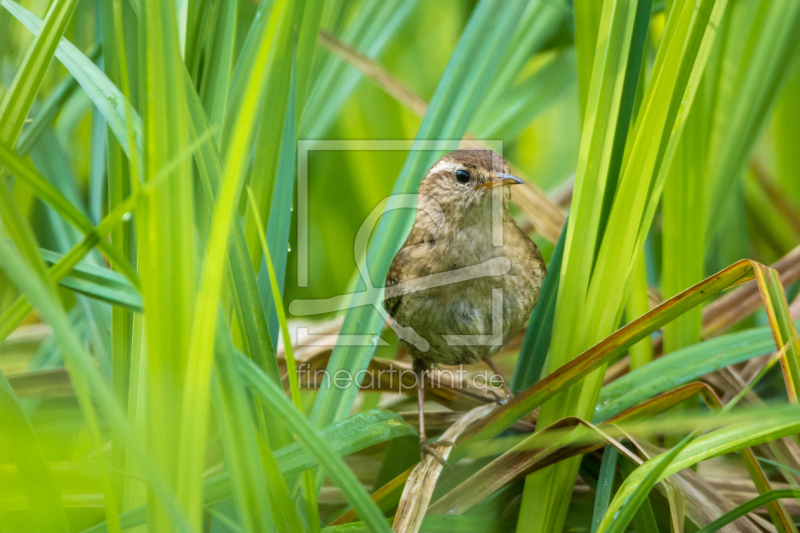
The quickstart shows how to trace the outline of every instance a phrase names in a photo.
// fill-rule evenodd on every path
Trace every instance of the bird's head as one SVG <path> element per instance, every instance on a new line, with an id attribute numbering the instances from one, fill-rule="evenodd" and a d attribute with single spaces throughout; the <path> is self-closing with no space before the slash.
<path id="1" fill-rule="evenodd" d="M 434 201 L 440 206 L 448 220 L 456 222 L 460 221 L 476 221 L 491 214 L 493 191 L 501 192 L 503 209 L 507 212 L 510 193 L 508 186 L 522 183 L 522 180 L 509 174 L 509 164 L 498 154 L 490 150 L 472 150 L 466 149 L 452 152 L 444 156 L 430 168 L 420 187 L 420 196 L 427 201 Z"/>

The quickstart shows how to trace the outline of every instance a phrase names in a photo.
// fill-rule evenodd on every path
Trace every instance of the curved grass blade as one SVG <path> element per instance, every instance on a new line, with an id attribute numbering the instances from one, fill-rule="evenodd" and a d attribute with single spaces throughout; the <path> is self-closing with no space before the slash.
<path id="1" fill-rule="evenodd" d="M 57 189 L 52 185 L 31 166 L 11 150 L 0 144 L 0 164 L 4 165 L 7 170 L 16 177 L 38 197 L 49 205 L 61 216 L 85 235 L 94 233 L 96 229 L 88 217 L 77 208 Z M 98 248 L 109 260 L 114 267 L 120 270 L 138 290 L 140 283 L 137 275 L 125 257 L 102 238 L 97 244 Z"/>
<path id="2" fill-rule="evenodd" d="M 490 416 L 476 424 L 470 431 L 470 435 L 478 437 L 478 442 L 496 435 L 556 394 L 621 353 L 629 347 L 681 314 L 725 289 L 753 279 L 754 263 L 743 260 L 710 277 L 657 306 L 649 312 L 628 324 L 510 400 L 504 405 L 497 408 Z"/>
<path id="3" fill-rule="evenodd" d="M 725 335 L 675 351 L 621 377 L 603 388 L 598 399 L 597 408 L 592 420 L 597 424 L 649 398 L 724 367 L 745 361 L 775 351 L 775 345 L 768 327 L 762 327 Z"/>
<path id="4" fill-rule="evenodd" d="M 141 128 L 141 121 L 138 115 L 116 87 L 95 64 L 66 39 L 61 39 L 55 52 L 56 56 L 79 83 L 103 116 L 129 158 L 136 153 L 127 143 L 127 127 L 125 117 L 130 117 L 136 145 L 141 146 L 142 137 Z M 0 0 L 0 4 L 30 31 L 38 36 L 42 26 L 42 20 L 12 0 Z"/>
<path id="5" fill-rule="evenodd" d="M 672 449 L 649 461 L 635 472 L 641 476 L 635 481 L 629 484 L 630 476 L 624 483 L 603 520 L 600 531 L 610 531 L 614 533 L 622 533 L 655 484 L 666 476 L 665 472 L 672 467 L 672 463 L 697 440 L 706 428 L 704 424 L 697 427 Z M 792 348 L 791 339 L 778 352 L 774 358 L 723 408 L 717 396 L 711 395 L 712 405 L 709 406 L 721 415 L 732 410 L 739 400 L 744 397 L 769 370 L 779 358 L 782 362 L 791 355 Z M 743 458 L 759 492 L 766 493 L 770 491 L 769 483 L 752 452 L 744 449 Z M 796 528 L 791 518 L 780 503 L 768 507 L 774 525 L 782 532 L 797 532 Z M 733 450 L 742 450 L 746 447 L 738 447 Z"/>

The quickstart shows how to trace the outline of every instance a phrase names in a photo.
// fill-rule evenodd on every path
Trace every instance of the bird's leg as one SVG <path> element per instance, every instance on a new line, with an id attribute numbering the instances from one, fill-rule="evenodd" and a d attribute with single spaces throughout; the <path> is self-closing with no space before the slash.
<path id="1" fill-rule="evenodd" d="M 424 364 L 420 361 L 414 360 L 413 367 L 415 373 L 418 381 L 418 388 L 417 392 L 418 400 L 419 426 L 419 442 L 421 459 L 424 460 L 426 454 L 430 454 L 440 463 L 444 466 L 451 466 L 447 462 L 435 448 L 437 446 L 456 446 L 453 442 L 445 440 L 440 440 L 433 442 L 428 441 L 425 431 L 424 420 L 424 388 L 426 370 Z"/>
<path id="2" fill-rule="evenodd" d="M 502 375 L 498 370 L 495 365 L 491 359 L 485 359 L 484 361 L 489 368 L 493 373 L 501 378 L 502 382 L 502 387 L 506 395 L 505 399 L 501 400 L 497 394 L 491 389 L 488 389 L 489 393 L 495 397 L 495 401 L 501 405 L 507 403 L 513 396 L 513 394 Z"/>

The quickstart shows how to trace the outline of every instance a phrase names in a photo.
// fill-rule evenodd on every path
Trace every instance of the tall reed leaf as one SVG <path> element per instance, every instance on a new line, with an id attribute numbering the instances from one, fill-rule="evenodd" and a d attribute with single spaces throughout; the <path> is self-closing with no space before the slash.
<path id="1" fill-rule="evenodd" d="M 650 3 L 621 0 L 608 0 L 603 5 L 591 81 L 584 118 L 575 189 L 567 233 L 552 335 L 557 340 L 547 362 L 547 372 L 552 372 L 588 345 L 581 343 L 574 324 L 586 313 L 585 300 L 600 238 L 607 182 L 616 180 L 612 166 L 615 152 L 619 154 L 630 117 L 624 115 L 623 95 L 635 91 L 638 75 L 629 74 L 629 66 L 637 70 L 642 64 L 631 64 L 629 56 L 641 49 L 649 20 Z M 537 473 L 527 481 L 519 522 L 530 524 L 534 531 L 558 530 L 566 510 L 566 500 L 559 491 L 535 489 L 559 481 L 571 485 L 577 465 L 574 461 L 565 468 L 561 465 Z M 543 409 L 545 427 L 563 416 L 573 403 L 577 392 L 574 388 L 568 399 L 557 402 L 561 407 L 556 414 Z M 640 40 L 634 44 L 634 35 Z M 553 471 L 562 473 L 553 477 Z M 619 122 L 625 125 L 618 130 Z M 541 495 L 534 497 L 534 491 Z"/>
<path id="2" fill-rule="evenodd" d="M 168 178 L 144 198 L 137 222 L 138 248 L 147 335 L 147 432 L 151 453 L 176 490 L 180 487 L 179 466 L 186 458 L 180 431 L 183 425 L 182 410 L 189 359 L 196 286 L 195 279 L 194 201 L 190 161 L 179 157 L 189 144 L 185 125 L 186 108 L 181 77 L 175 75 L 184 67 L 180 56 L 174 6 L 166 1 L 141 4 L 142 36 L 139 53 L 144 75 L 143 123 L 144 127 L 144 176 L 148 183 L 166 167 Z M 168 530 L 170 521 L 164 509 L 150 497 L 149 528 L 159 530 Z M 188 506 L 190 522 L 196 530 L 201 520 L 199 509 Z M 201 385 L 208 391 L 208 380 Z M 187 501 L 185 494 L 180 500 L 186 505 Z M 192 442 L 196 447 L 203 439 Z M 198 408 L 205 412 L 202 403 Z"/>
<path id="3" fill-rule="evenodd" d="M 253 70 L 243 92 L 243 99 L 237 114 L 237 121 L 226 153 L 224 174 L 213 215 L 212 224 L 203 264 L 188 353 L 192 354 L 188 364 L 184 387 L 183 410 L 181 416 L 181 450 L 179 461 L 179 494 L 187 511 L 199 520 L 202 515 L 202 487 L 201 482 L 205 447 L 197 445 L 204 441 L 207 425 L 209 394 L 209 382 L 212 363 L 216 320 L 219 309 L 219 295 L 225 267 L 231 224 L 243 181 L 251 137 L 255 129 L 256 112 L 262 97 L 271 64 L 268 60 L 279 24 L 291 6 L 289 2 L 279 0 L 274 3 L 272 14 L 254 58 Z M 182 85 L 179 90 L 183 94 Z"/>

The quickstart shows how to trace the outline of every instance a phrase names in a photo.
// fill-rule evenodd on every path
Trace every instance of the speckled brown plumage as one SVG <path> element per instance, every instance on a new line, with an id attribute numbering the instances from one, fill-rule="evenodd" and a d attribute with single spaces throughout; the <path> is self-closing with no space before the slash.
<path id="1" fill-rule="evenodd" d="M 391 317 L 405 328 L 411 328 L 428 343 L 427 350 L 420 348 L 419 344 L 400 339 L 400 343 L 411 355 L 419 372 L 436 364 L 470 364 L 486 361 L 522 330 L 537 301 L 547 269 L 536 246 L 518 227 L 508 212 L 510 189 L 506 186 L 520 181 L 508 175 L 508 164 L 497 154 L 488 150 L 459 150 L 444 156 L 429 170 L 420 187 L 415 224 L 402 248 L 397 253 L 387 275 L 385 308 Z M 503 326 L 501 343 L 497 345 L 460 344 L 446 341 L 443 336 L 488 335 L 492 333 L 492 293 L 495 288 L 502 289 Z M 408 286 L 435 274 L 446 283 L 430 288 L 407 293 Z M 493 235 L 493 220 L 497 229 L 502 228 L 502 240 Z M 470 266 L 470 280 L 458 278 Z M 503 267 L 503 275 L 496 275 L 498 265 Z M 466 183 L 459 182 L 465 178 L 464 170 L 470 176 Z M 493 200 L 493 193 L 502 195 Z"/>

